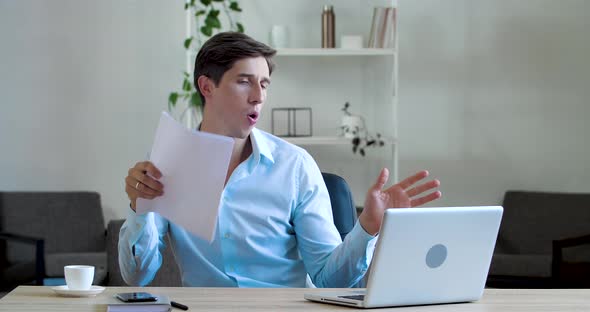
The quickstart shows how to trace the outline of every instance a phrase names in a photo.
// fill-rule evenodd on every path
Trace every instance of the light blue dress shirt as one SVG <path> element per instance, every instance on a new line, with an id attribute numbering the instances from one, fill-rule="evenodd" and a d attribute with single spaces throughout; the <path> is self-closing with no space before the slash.
<path id="1" fill-rule="evenodd" d="M 343 242 L 333 222 L 329 195 L 319 169 L 313 159 L 305 150 L 260 130 L 254 128 L 250 136 L 253 149 L 252 155 L 234 170 L 223 191 L 219 207 L 216 232 L 211 242 L 198 237 L 156 213 L 138 215 L 131 210 L 120 232 L 119 249 L 119 261 L 123 279 L 131 285 L 146 285 L 153 279 L 162 262 L 161 250 L 172 247 L 184 286 L 219 287 L 306 287 L 306 272 L 317 287 L 351 287 L 363 277 L 367 270 L 371 260 L 376 238 L 366 233 L 358 222 Z M 165 246 L 164 239 L 169 232 L 171 246 Z M 195 204 L 191 209 L 212 209 Z"/>

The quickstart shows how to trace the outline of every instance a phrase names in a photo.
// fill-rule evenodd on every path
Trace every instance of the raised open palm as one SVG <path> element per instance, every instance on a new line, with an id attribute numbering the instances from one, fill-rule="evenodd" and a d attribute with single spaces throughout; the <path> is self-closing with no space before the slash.
<path id="1" fill-rule="evenodd" d="M 367 233 L 374 235 L 379 232 L 379 230 L 385 209 L 392 208 L 401 208 L 416 207 L 437 199 L 441 197 L 441 191 L 433 192 L 423 196 L 419 196 L 424 193 L 439 186 L 440 182 L 435 179 L 413 187 L 411 186 L 428 177 L 429 173 L 425 170 L 419 172 L 384 190 L 382 190 L 389 177 L 389 172 L 385 167 L 381 172 L 375 184 L 368 190 L 363 211 L 359 217 L 359 221 Z"/>

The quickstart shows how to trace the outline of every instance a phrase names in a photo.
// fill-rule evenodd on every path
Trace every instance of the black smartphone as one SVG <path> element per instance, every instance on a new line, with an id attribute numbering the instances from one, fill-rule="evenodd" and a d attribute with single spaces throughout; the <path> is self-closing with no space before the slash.
<path id="1" fill-rule="evenodd" d="M 149 293 L 145 292 L 133 292 L 129 293 L 120 293 L 116 294 L 116 298 L 124 302 L 146 302 L 157 301 L 157 297 Z"/>

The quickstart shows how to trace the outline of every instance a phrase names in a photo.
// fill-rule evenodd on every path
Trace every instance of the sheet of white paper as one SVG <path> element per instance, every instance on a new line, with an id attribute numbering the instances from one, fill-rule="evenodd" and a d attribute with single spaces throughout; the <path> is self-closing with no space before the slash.
<path id="1" fill-rule="evenodd" d="M 151 200 L 139 198 L 136 203 L 136 209 L 137 213 L 155 212 L 204 239 L 212 240 L 217 221 L 218 209 L 233 146 L 234 140 L 228 137 L 187 129 L 176 121 L 167 113 L 163 111 L 156 133 L 149 160 L 159 169 L 162 174 L 160 181 L 164 186 L 164 195 Z"/>

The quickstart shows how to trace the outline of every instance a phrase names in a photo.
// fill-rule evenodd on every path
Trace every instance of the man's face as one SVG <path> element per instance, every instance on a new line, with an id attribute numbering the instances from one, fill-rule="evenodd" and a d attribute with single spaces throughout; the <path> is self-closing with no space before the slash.
<path id="1" fill-rule="evenodd" d="M 246 138 L 250 133 L 257 122 L 266 98 L 266 92 L 270 82 L 270 77 L 268 65 L 264 57 L 255 57 L 242 59 L 234 63 L 233 67 L 224 74 L 218 86 L 214 86 L 211 82 L 211 92 L 206 98 L 206 103 L 205 107 L 206 111 L 205 116 L 207 123 L 215 133 L 237 138 Z"/>

